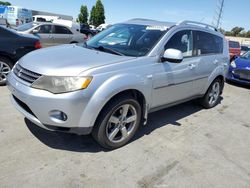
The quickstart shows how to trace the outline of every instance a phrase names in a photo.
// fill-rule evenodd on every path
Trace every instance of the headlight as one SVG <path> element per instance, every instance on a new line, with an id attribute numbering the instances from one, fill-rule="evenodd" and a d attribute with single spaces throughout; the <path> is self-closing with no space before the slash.
<path id="1" fill-rule="evenodd" d="M 231 62 L 231 67 L 236 68 L 236 64 L 234 60 Z"/>
<path id="2" fill-rule="evenodd" d="M 40 78 L 32 84 L 32 87 L 38 89 L 46 90 L 55 94 L 70 92 L 87 88 L 90 83 L 92 79 L 92 77 L 80 77 L 62 76 L 43 76 Z"/>

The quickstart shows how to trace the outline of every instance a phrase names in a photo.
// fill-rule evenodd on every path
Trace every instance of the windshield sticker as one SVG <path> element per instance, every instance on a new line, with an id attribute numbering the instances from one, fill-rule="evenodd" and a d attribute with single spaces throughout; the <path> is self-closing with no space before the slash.
<path id="1" fill-rule="evenodd" d="M 156 30 L 165 31 L 169 28 L 166 26 L 148 26 L 147 25 L 146 30 Z"/>

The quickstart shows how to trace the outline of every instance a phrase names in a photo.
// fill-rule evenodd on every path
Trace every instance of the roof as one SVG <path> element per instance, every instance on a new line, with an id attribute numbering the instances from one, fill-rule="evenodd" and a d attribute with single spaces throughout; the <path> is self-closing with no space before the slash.
<path id="1" fill-rule="evenodd" d="M 132 19 L 124 22 L 122 23 L 131 24 L 143 25 L 154 26 L 162 26 L 171 27 L 175 25 L 176 25 L 176 23 L 170 22 L 165 22 L 153 20 L 148 19 L 136 18 L 137 19 Z"/>

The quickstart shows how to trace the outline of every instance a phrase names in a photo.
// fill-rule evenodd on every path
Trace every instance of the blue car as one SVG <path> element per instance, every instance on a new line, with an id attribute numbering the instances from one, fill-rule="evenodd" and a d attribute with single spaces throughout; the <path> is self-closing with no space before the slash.
<path id="1" fill-rule="evenodd" d="M 240 57 L 236 57 L 230 64 L 229 70 L 227 76 L 227 80 L 230 81 L 246 85 L 250 85 L 250 51 L 247 52 L 241 56 Z"/>

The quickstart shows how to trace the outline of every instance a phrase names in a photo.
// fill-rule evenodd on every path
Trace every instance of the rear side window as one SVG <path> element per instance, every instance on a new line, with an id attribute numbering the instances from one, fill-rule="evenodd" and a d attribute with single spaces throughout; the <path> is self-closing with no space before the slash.
<path id="1" fill-rule="evenodd" d="M 61 26 L 54 26 L 54 32 L 52 33 L 57 34 L 72 34 L 72 33 L 68 28 Z"/>
<path id="2" fill-rule="evenodd" d="M 229 47 L 232 48 L 240 48 L 240 46 L 239 42 L 233 41 L 229 41 Z"/>
<path id="3" fill-rule="evenodd" d="M 223 40 L 221 37 L 205 32 L 199 31 L 195 31 L 194 38 L 194 54 L 197 55 L 203 55 L 214 54 L 218 54 L 223 53 Z"/>
<path id="4" fill-rule="evenodd" d="M 184 30 L 176 33 L 172 36 L 165 46 L 165 50 L 170 48 L 179 50 L 183 53 L 183 57 L 189 57 L 193 55 L 193 42 L 192 31 L 188 30 Z"/>

